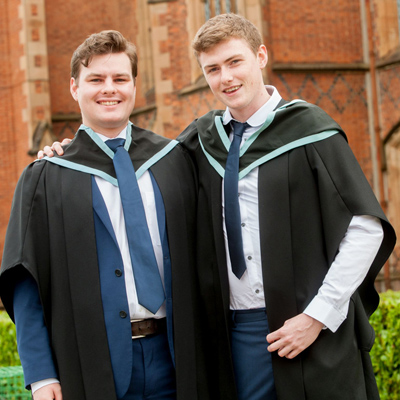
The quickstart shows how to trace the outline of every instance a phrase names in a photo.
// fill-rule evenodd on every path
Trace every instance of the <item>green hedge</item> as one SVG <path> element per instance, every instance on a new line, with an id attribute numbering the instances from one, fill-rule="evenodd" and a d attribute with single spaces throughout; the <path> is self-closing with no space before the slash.
<path id="1" fill-rule="evenodd" d="M 16 366 L 21 364 L 20 361 L 17 350 L 16 337 L 15 330 L 15 326 L 9 318 L 7 313 L 3 311 L 0 311 L 0 367 L 5 366 Z"/>
<path id="2" fill-rule="evenodd" d="M 9 367 L 0 367 L 0 400 L 32 400 L 32 397 L 30 391 L 26 390 L 24 386 L 24 381 L 22 367 L 20 366 L 13 366 Z"/>
<path id="3" fill-rule="evenodd" d="M 381 300 L 380 305 L 376 312 L 371 316 L 370 321 L 375 330 L 376 334 L 375 343 L 371 352 L 372 362 L 379 390 L 381 396 L 381 400 L 400 400 L 400 292 L 387 291 L 381 294 Z"/>
<path id="4" fill-rule="evenodd" d="M 397 292 L 389 291 L 381 294 L 381 300 L 380 305 L 376 312 L 371 317 L 370 321 L 376 332 L 376 338 L 374 346 L 371 352 L 371 356 L 379 390 L 381 396 L 381 400 L 400 400 L 400 291 Z M 20 365 L 20 361 L 18 356 L 15 335 L 15 327 L 5 312 L 0 311 L 0 366 L 7 366 Z"/>

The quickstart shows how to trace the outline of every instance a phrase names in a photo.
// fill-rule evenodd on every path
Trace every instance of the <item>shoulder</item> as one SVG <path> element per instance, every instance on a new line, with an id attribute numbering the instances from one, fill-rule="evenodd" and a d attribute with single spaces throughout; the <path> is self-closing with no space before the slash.
<path id="1" fill-rule="evenodd" d="M 188 147 L 186 146 L 193 147 L 189 145 L 192 144 L 197 140 L 198 142 L 197 136 L 198 132 L 196 122 L 197 124 L 197 119 L 196 119 L 190 123 L 182 132 L 177 138 L 177 140 L 181 143 L 181 147 L 182 146 Z"/>
<path id="2" fill-rule="evenodd" d="M 199 130 L 201 131 L 205 131 L 212 128 L 215 124 L 215 121 L 216 117 L 222 117 L 222 116 L 224 112 L 223 110 L 212 110 L 198 119 L 196 124 L 197 124 Z"/>
<path id="3" fill-rule="evenodd" d="M 20 177 L 16 188 L 15 195 L 20 194 L 21 191 L 34 193 L 36 189 L 39 182 L 43 176 L 46 169 L 48 163 L 44 160 L 39 160 L 33 162 L 26 167 L 23 171 Z"/>
<path id="4" fill-rule="evenodd" d="M 188 150 L 179 142 L 175 141 L 176 145 L 160 160 L 161 164 L 167 163 L 163 165 L 169 165 L 168 169 L 179 170 L 185 170 L 189 167 L 191 168 L 193 163 Z"/>
<path id="5" fill-rule="evenodd" d="M 46 208 L 46 190 L 48 190 L 47 177 L 48 175 L 46 171 L 50 164 L 44 160 L 40 160 L 32 163 L 27 166 L 22 173 L 18 181 L 14 194 L 12 205 L 10 220 L 13 219 L 20 221 L 28 220 L 32 214 L 31 212 L 34 208 L 36 211 Z"/>
<path id="6" fill-rule="evenodd" d="M 176 139 L 190 152 L 197 149 L 199 145 L 199 141 L 198 137 L 199 131 L 205 131 L 210 129 L 214 126 L 215 122 L 215 117 L 222 116 L 224 111 L 222 110 L 212 110 L 199 118 L 195 120 L 187 126 L 184 130 Z"/>
<path id="7" fill-rule="evenodd" d="M 306 146 L 307 152 L 310 157 L 317 157 L 323 160 L 329 160 L 329 162 L 335 164 L 339 163 L 343 165 L 349 164 L 353 165 L 354 164 L 359 165 L 347 141 L 346 135 L 341 131 L 323 140 L 314 142 Z"/>
<path id="8" fill-rule="evenodd" d="M 317 114 L 328 115 L 323 109 L 316 105 L 303 100 L 298 99 L 294 99 L 294 100 L 287 102 L 286 102 L 279 107 L 277 108 L 284 110 L 301 113 L 301 112 L 311 114 Z"/>
<path id="9" fill-rule="evenodd" d="M 135 125 L 132 125 L 132 139 L 135 141 L 147 141 L 154 144 L 158 146 L 163 145 L 168 145 L 171 141 L 171 139 L 167 138 L 147 129 L 141 128 Z"/>
<path id="10" fill-rule="evenodd" d="M 273 123 L 278 125 L 285 130 L 292 129 L 303 132 L 307 134 L 313 134 L 330 130 L 337 130 L 345 139 L 346 137 L 343 130 L 340 126 L 331 116 L 318 106 L 304 101 L 293 101 L 284 105 L 277 110 Z"/>

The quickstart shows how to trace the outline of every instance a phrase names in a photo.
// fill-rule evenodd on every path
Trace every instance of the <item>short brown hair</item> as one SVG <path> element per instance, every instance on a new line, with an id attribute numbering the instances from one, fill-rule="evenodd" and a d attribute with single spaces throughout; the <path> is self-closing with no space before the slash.
<path id="1" fill-rule="evenodd" d="M 192 44 L 196 58 L 198 59 L 200 53 L 209 51 L 218 44 L 226 40 L 233 38 L 244 39 L 247 43 L 255 55 L 262 44 L 261 35 L 257 28 L 248 20 L 241 16 L 231 13 L 228 14 L 220 14 L 210 19 L 200 28 L 195 37 Z"/>
<path id="2" fill-rule="evenodd" d="M 135 80 L 137 73 L 137 69 L 138 59 L 135 45 L 127 40 L 120 32 L 113 30 L 106 30 L 91 35 L 77 48 L 73 54 L 71 61 L 71 77 L 78 81 L 81 64 L 87 68 L 94 56 L 115 53 L 125 53 L 130 60 L 132 68 L 132 75 Z"/>

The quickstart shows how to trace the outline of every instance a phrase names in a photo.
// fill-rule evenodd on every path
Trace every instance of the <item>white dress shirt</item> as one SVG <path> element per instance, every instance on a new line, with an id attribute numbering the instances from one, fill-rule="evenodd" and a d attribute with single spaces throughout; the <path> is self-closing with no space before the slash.
<path id="1" fill-rule="evenodd" d="M 130 316 L 131 320 L 135 319 L 156 318 L 162 318 L 166 316 L 166 309 L 165 302 L 155 315 L 139 304 L 138 300 L 131 261 L 122 205 L 119 188 L 113 185 L 109 182 L 95 175 L 95 179 L 106 205 L 121 253 L 124 267 L 124 273 Z M 162 281 L 164 282 L 163 255 L 157 219 L 154 193 L 149 171 L 146 171 L 138 180 L 138 184 L 142 198 L 147 222 L 157 263 Z M 115 138 L 126 138 L 126 128 Z M 97 135 L 104 141 L 110 139 L 100 134 Z"/>
<path id="2" fill-rule="evenodd" d="M 347 316 L 348 309 L 351 296 L 364 279 L 375 257 L 383 239 L 383 231 L 379 219 L 369 216 L 353 216 L 346 234 L 339 247 L 339 252 L 331 266 L 318 293 L 304 311 L 308 315 L 320 321 L 334 333 Z M 224 203 L 224 191 L 222 182 L 222 207 L 223 225 L 230 290 L 230 308 L 234 310 L 242 309 L 261 308 L 265 306 L 262 272 L 258 207 L 258 166 L 238 182 L 239 204 L 241 216 L 243 247 L 246 265 L 247 269 L 240 280 L 233 274 L 230 259 L 225 222 Z M 260 109 L 246 121 L 250 125 L 244 132 L 241 145 L 255 132 L 260 128 L 265 121 L 267 115 L 275 109 L 281 99 L 277 89 L 272 86 L 265 86 L 271 96 Z M 233 119 L 228 108 L 223 115 L 223 125 L 227 124 Z M 229 140 L 233 139 L 232 132 Z"/>
<path id="3" fill-rule="evenodd" d="M 124 269 L 124 275 L 130 315 L 131 320 L 137 319 L 156 318 L 162 318 L 166 316 L 166 310 L 165 301 L 155 315 L 139 304 L 137 296 L 126 231 L 122 204 L 118 188 L 102 178 L 95 176 L 95 179 L 106 205 L 122 257 Z M 138 180 L 138 184 L 142 198 L 147 222 L 162 282 L 164 283 L 163 255 L 157 220 L 154 192 L 149 172 L 147 170 Z M 45 386 L 50 384 L 60 382 L 56 379 L 51 378 L 30 384 L 32 393 Z M 126 127 L 116 138 L 126 138 Z M 98 136 L 104 141 L 111 139 L 98 133 Z"/>

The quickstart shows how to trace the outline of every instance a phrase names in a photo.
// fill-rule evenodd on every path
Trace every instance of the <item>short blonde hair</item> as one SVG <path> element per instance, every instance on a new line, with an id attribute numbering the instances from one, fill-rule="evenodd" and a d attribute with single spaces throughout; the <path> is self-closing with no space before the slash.
<path id="1" fill-rule="evenodd" d="M 208 51 L 218 44 L 226 40 L 233 38 L 244 39 L 254 54 L 257 54 L 259 48 L 262 44 L 262 38 L 260 33 L 256 27 L 248 20 L 241 16 L 231 13 L 227 14 L 220 14 L 210 19 L 200 28 L 192 42 L 192 46 L 196 57 L 198 60 L 200 53 Z"/>
<path id="2" fill-rule="evenodd" d="M 71 77 L 77 81 L 79 77 L 81 65 L 88 67 L 91 61 L 94 56 L 115 53 L 125 53 L 128 57 L 131 63 L 133 79 L 135 79 L 137 75 L 137 71 L 138 59 L 135 45 L 127 40 L 120 32 L 113 30 L 106 30 L 91 35 L 77 48 L 73 54 L 71 61 Z"/>

